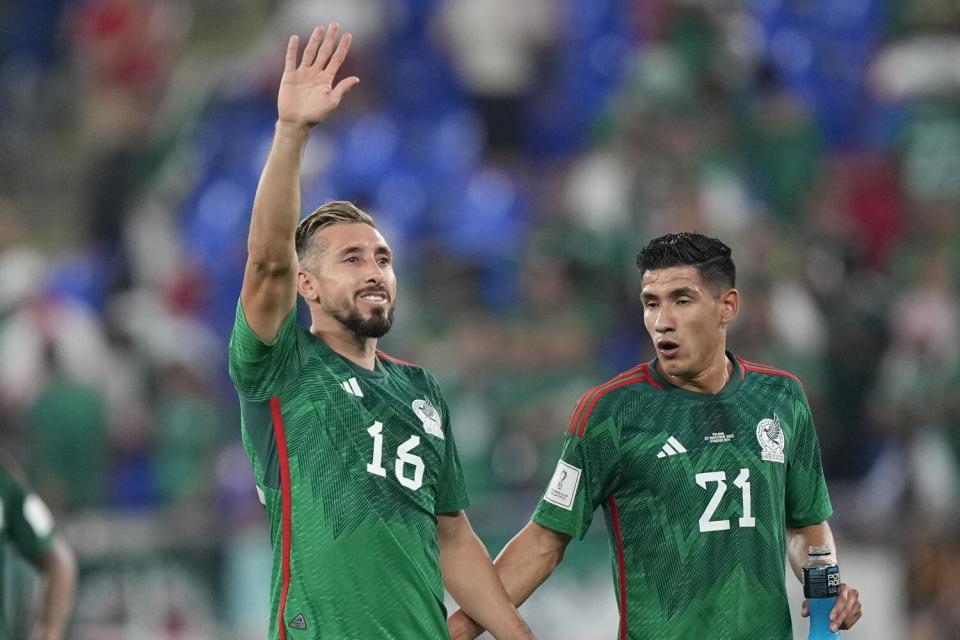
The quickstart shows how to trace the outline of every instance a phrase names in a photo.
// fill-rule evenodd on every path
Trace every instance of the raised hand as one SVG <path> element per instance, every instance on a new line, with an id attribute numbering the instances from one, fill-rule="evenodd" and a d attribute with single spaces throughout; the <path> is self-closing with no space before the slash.
<path id="1" fill-rule="evenodd" d="M 300 38 L 296 35 L 291 36 L 287 47 L 284 70 L 278 94 L 278 115 L 281 122 L 300 126 L 311 127 L 325 119 L 339 104 L 345 94 L 359 82 L 359 78 L 352 76 L 342 79 L 334 86 L 335 77 L 347 55 L 352 38 L 350 33 L 344 34 L 337 45 L 339 26 L 335 21 L 325 29 L 321 26 L 315 27 L 304 49 L 299 66 L 297 62 Z"/>

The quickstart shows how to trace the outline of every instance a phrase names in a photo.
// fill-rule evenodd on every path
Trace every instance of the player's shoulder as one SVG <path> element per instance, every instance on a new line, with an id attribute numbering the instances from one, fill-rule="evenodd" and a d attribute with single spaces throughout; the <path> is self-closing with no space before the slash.
<path id="1" fill-rule="evenodd" d="M 396 372 L 414 382 L 420 383 L 439 388 L 439 384 L 431 372 L 425 368 L 415 363 L 401 359 L 386 353 L 378 349 L 376 353 L 377 358 L 385 370 Z"/>
<path id="2" fill-rule="evenodd" d="M 590 388 L 581 395 L 573 410 L 566 431 L 570 434 L 583 438 L 588 429 L 588 424 L 605 419 L 615 414 L 626 398 L 636 399 L 638 394 L 643 395 L 660 391 L 662 387 L 651 373 L 649 363 L 642 363 Z"/>
<path id="3" fill-rule="evenodd" d="M 803 385 L 799 377 L 791 372 L 772 365 L 753 361 L 737 356 L 737 361 L 739 365 L 741 378 L 749 382 L 783 387 L 794 393 L 803 394 Z"/>

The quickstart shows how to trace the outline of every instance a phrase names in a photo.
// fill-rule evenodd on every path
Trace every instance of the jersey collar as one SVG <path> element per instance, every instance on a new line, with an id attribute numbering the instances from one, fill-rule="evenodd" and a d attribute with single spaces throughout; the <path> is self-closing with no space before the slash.
<path id="1" fill-rule="evenodd" d="M 725 351 L 727 358 L 734 365 L 729 380 L 717 394 L 709 394 L 692 391 L 675 386 L 662 376 L 657 367 L 658 358 L 654 357 L 648 364 L 650 376 L 662 387 L 663 391 L 679 397 L 695 400 L 725 399 L 735 394 L 744 380 L 742 365 L 732 352 Z"/>

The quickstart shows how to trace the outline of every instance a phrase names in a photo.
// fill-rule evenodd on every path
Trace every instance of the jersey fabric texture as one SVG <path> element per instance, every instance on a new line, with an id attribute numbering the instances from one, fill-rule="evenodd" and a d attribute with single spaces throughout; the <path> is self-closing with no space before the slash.
<path id="1" fill-rule="evenodd" d="M 785 529 L 824 522 L 832 511 L 822 470 L 819 446 L 808 404 L 799 381 L 788 373 L 728 355 L 734 367 L 729 383 L 716 395 L 698 394 L 672 386 L 656 370 L 656 360 L 641 365 L 585 393 L 574 410 L 565 434 L 560 463 L 532 518 L 538 524 L 582 539 L 598 506 L 603 508 L 609 535 L 614 582 L 620 613 L 619 640 L 682 640 L 708 637 L 712 640 L 784 640 L 792 638 L 790 614 L 785 588 Z"/>
<path id="2" fill-rule="evenodd" d="M 53 535 L 53 520 L 48 509 L 38 496 L 34 495 L 4 467 L 0 464 L 0 542 L 11 546 L 17 552 L 31 562 L 38 562 L 51 546 Z M 0 638 L 10 638 L 12 633 L 4 616 L 4 607 L 0 606 Z M 9 575 L 4 564 L 5 553 L 0 552 L 0 576 Z M 0 603 L 6 602 L 6 594 L 4 590 L 6 580 L 0 579 Z"/>
<path id="3" fill-rule="evenodd" d="M 274 342 L 265 345 L 250 329 L 239 303 L 229 349 L 229 372 L 240 397 L 243 444 L 253 466 L 259 496 L 266 507 L 273 550 L 271 639 L 368 639 L 447 638 L 435 514 L 458 511 L 469 503 L 449 419 L 449 412 L 437 382 L 426 370 L 379 354 L 374 372 L 352 365 L 297 322 L 295 308 L 284 321 Z"/>

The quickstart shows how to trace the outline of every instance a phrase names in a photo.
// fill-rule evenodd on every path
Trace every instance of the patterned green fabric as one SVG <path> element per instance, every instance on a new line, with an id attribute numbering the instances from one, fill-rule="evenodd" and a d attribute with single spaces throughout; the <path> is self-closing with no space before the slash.
<path id="1" fill-rule="evenodd" d="M 53 520 L 45 504 L 10 474 L 4 466 L 0 465 L 0 543 L 11 546 L 18 553 L 32 562 L 39 561 L 52 544 L 53 532 Z M 0 606 L 0 638 L 10 638 L 12 633 L 4 614 L 4 607 Z M 6 553 L 0 553 L 0 576 L 9 575 L 5 565 Z M 6 603 L 6 597 L 4 581 L 0 580 L 0 603 Z"/>
<path id="2" fill-rule="evenodd" d="M 697 394 L 671 386 L 656 370 L 656 360 L 639 366 L 585 394 L 574 411 L 564 439 L 560 463 L 533 517 L 539 524 L 582 539 L 598 506 L 603 508 L 610 539 L 614 582 L 621 613 L 620 638 L 655 640 L 706 638 L 713 640 L 776 640 L 793 638 L 785 586 L 785 532 L 787 527 L 799 527 L 826 521 L 832 511 L 823 474 L 818 441 L 805 395 L 798 381 L 790 375 L 728 356 L 736 364 L 729 383 L 716 395 Z"/>
<path id="3" fill-rule="evenodd" d="M 374 372 L 352 366 L 296 321 L 292 309 L 273 344 L 266 345 L 251 331 L 239 305 L 229 349 L 230 374 L 240 396 L 243 442 L 267 511 L 274 554 L 270 638 L 358 639 L 363 638 L 447 638 L 435 515 L 466 508 L 468 500 L 445 401 L 436 380 L 422 368 L 397 362 L 380 353 Z M 284 491 L 290 495 L 289 560 L 285 556 Z M 284 594 L 284 565 L 289 561 L 289 586 Z"/>

